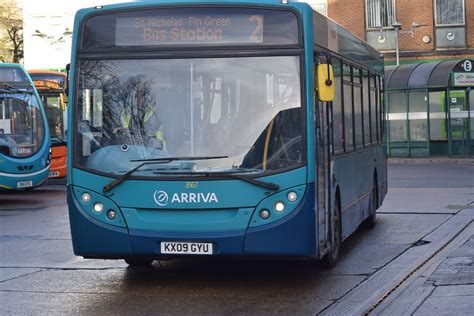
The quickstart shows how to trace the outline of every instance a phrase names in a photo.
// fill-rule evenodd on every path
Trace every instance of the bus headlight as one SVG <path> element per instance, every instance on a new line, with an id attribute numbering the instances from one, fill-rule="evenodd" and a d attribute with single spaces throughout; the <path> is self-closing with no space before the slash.
<path id="1" fill-rule="evenodd" d="M 298 197 L 296 192 L 292 191 L 287 194 L 287 198 L 290 202 L 294 202 L 296 201 Z"/>
<path id="2" fill-rule="evenodd" d="M 90 194 L 88 193 L 83 193 L 81 197 L 81 200 L 85 203 L 86 203 L 90 202 L 91 198 Z"/>
<path id="3" fill-rule="evenodd" d="M 270 212 L 268 210 L 264 209 L 260 212 L 260 217 L 263 219 L 268 219 L 270 215 Z"/>
<path id="4" fill-rule="evenodd" d="M 95 212 L 99 213 L 103 211 L 104 207 L 104 205 L 102 203 L 98 202 L 94 204 L 93 209 Z"/>
<path id="5" fill-rule="evenodd" d="M 274 209 L 278 212 L 283 212 L 285 209 L 285 204 L 281 201 L 277 201 L 274 206 Z"/>
<path id="6" fill-rule="evenodd" d="M 109 210 L 107 213 L 107 215 L 108 219 L 113 220 L 116 218 L 116 212 L 113 210 Z"/>

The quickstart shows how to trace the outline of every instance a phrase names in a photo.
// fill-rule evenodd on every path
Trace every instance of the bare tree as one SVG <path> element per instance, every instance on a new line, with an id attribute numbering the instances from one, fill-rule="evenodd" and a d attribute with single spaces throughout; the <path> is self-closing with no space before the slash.
<path id="1" fill-rule="evenodd" d="M 4 56 L 0 56 L 0 58 L 7 62 L 19 63 L 23 58 L 23 27 L 22 10 L 18 5 L 16 0 L 0 0 L 0 47 L 3 52 Z"/>

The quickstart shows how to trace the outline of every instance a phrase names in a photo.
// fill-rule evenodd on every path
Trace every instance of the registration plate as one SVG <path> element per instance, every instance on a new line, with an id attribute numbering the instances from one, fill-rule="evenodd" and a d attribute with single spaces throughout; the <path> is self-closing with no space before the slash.
<path id="1" fill-rule="evenodd" d="M 32 187 L 32 181 L 21 181 L 17 182 L 17 188 L 27 188 Z"/>
<path id="2" fill-rule="evenodd" d="M 178 254 L 201 255 L 213 255 L 213 243 L 187 242 L 181 242 L 161 241 L 161 254 Z"/>
<path id="3" fill-rule="evenodd" d="M 52 171 L 50 172 L 49 173 L 49 177 L 58 177 L 59 176 L 59 172 L 57 171 Z"/>

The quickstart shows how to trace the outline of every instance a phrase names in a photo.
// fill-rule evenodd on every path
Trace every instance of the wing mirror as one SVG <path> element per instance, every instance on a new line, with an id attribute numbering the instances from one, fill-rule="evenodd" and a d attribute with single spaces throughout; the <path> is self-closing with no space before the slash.
<path id="1" fill-rule="evenodd" d="M 317 67 L 317 79 L 316 77 L 317 84 L 318 100 L 324 102 L 332 102 L 334 99 L 334 83 L 333 68 L 331 64 L 318 64 Z"/>

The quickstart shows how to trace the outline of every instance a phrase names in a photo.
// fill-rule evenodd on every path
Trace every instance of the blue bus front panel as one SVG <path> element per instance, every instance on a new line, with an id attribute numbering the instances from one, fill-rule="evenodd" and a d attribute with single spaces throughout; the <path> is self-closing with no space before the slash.
<path id="1" fill-rule="evenodd" d="M 45 142 L 44 149 L 39 150 L 41 151 L 31 157 L 25 158 L 14 158 L 3 156 L 0 157 L 0 162 L 1 166 L 0 171 L 0 189 L 19 189 L 34 188 L 40 186 L 47 180 L 49 172 L 50 163 L 50 159 L 48 150 L 49 146 L 49 141 Z"/>
<path id="2" fill-rule="evenodd" d="M 29 189 L 38 187 L 45 183 L 48 178 L 49 170 L 49 164 L 47 167 L 37 172 L 26 174 L 20 174 L 0 173 L 0 190 L 4 189 L 8 190 Z"/>
<path id="3" fill-rule="evenodd" d="M 162 241 L 208 242 L 213 244 L 213 255 L 249 255 L 312 256 L 316 253 L 315 232 L 314 185 L 305 185 L 288 188 L 265 198 L 255 206 L 238 208 L 188 209 L 175 210 L 153 208 L 143 209 L 135 209 L 128 207 L 119 207 L 109 198 L 87 189 L 90 198 L 86 203 L 80 198 L 85 192 L 84 188 L 68 185 L 68 199 L 74 250 L 77 255 L 94 258 L 122 258 L 135 255 L 161 257 L 160 245 Z M 277 201 L 285 201 L 286 209 L 280 213 L 271 209 Z M 269 208 L 271 221 L 266 222 L 260 218 L 260 212 Z M 298 200 L 291 203 L 285 199 L 289 192 L 297 192 Z M 94 205 L 99 199 L 104 209 L 98 213 L 94 211 Z M 113 221 L 107 218 L 106 214 L 111 208 L 117 215 Z M 245 202 L 244 195 L 240 195 Z"/>
<path id="4" fill-rule="evenodd" d="M 15 64 L 4 64 L 0 63 L 0 69 L 14 69 L 18 75 L 11 77 L 4 75 L 1 82 L 18 89 L 15 93 L 3 93 L 1 98 L 18 96 L 17 100 L 23 100 L 16 105 L 16 112 L 15 120 L 24 122 L 28 122 L 32 119 L 21 114 L 31 113 L 32 109 L 37 109 L 38 126 L 34 129 L 32 125 L 26 125 L 21 129 L 21 124 L 15 132 L 13 116 L 9 118 L 9 113 L 13 113 L 2 99 L 0 103 L 4 113 L 0 113 L 3 123 L 0 133 L 0 190 L 6 190 L 29 189 L 37 187 L 45 183 L 48 177 L 51 157 L 50 150 L 50 136 L 45 113 L 40 99 L 36 89 L 32 83 L 31 79 L 22 66 Z M 13 155 L 13 151 L 19 151 L 29 149 L 31 152 Z M 27 111 L 17 111 L 20 104 L 24 107 L 31 106 Z M 8 81 L 18 78 L 19 74 L 24 75 L 24 80 L 18 81 Z M 32 145 L 38 145 L 38 148 L 31 149 Z M 21 133 L 27 132 L 26 136 Z M 26 98 L 31 95 L 31 99 Z M 40 134 L 44 138 L 39 138 Z M 22 98 L 29 101 L 25 102 Z"/>

